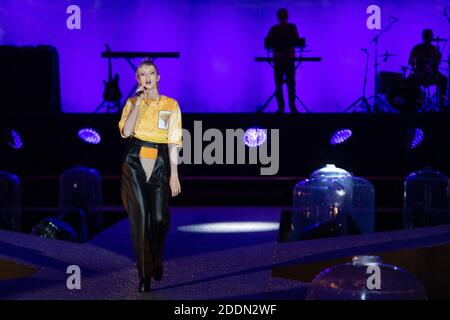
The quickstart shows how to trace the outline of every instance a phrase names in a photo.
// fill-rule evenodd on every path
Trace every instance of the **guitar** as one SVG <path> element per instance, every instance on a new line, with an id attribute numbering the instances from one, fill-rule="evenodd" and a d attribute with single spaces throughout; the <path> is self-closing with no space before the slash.
<path id="1" fill-rule="evenodd" d="M 108 57 L 108 79 L 107 81 L 103 80 L 104 86 L 103 97 L 104 101 L 111 102 L 115 102 L 120 101 L 120 100 L 122 96 L 118 83 L 119 83 L 119 75 L 117 74 L 114 75 L 114 79 L 112 76 L 112 70 L 111 59 L 112 58 Z M 108 44 L 106 44 L 106 50 L 107 52 L 111 52 L 110 48 Z"/>

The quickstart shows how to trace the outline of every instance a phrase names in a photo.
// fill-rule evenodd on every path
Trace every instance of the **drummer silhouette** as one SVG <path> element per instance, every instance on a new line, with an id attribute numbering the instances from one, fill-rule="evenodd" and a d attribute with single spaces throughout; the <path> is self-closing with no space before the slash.
<path id="1" fill-rule="evenodd" d="M 437 86 L 440 97 L 440 110 L 444 109 L 446 97 L 447 78 L 443 74 L 439 72 L 439 64 L 442 56 L 437 47 L 431 43 L 435 41 L 443 41 L 435 38 L 431 29 L 424 29 L 422 32 L 422 38 L 423 42 L 414 46 L 410 54 L 408 63 L 412 66 L 413 71 L 411 75 L 412 80 L 416 82 L 419 85 L 426 87 L 433 85 Z"/>

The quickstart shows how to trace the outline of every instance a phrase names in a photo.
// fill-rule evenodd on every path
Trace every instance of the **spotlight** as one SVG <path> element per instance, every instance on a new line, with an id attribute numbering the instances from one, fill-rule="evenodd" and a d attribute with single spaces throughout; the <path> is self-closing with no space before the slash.
<path id="1" fill-rule="evenodd" d="M 409 149 L 416 149 L 422 142 L 424 138 L 424 133 L 422 129 L 418 128 L 413 128 L 415 129 L 409 129 L 407 133 L 407 144 Z"/>
<path id="2" fill-rule="evenodd" d="M 78 137 L 83 141 L 90 144 L 99 144 L 101 140 L 100 134 L 95 130 L 91 128 L 83 128 L 78 131 Z"/>
<path id="3" fill-rule="evenodd" d="M 11 148 L 15 149 L 19 149 L 22 148 L 23 144 L 21 137 L 18 131 L 17 131 L 13 129 L 9 131 L 9 139 L 8 144 Z"/>
<path id="4" fill-rule="evenodd" d="M 330 144 L 333 145 L 341 144 L 342 143 L 349 139 L 352 135 L 352 133 L 351 129 L 340 129 L 342 130 L 337 130 L 332 136 L 330 140 Z"/>
<path id="5" fill-rule="evenodd" d="M 265 142 L 267 137 L 265 129 L 258 128 L 254 127 L 255 128 L 250 128 L 245 131 L 243 138 L 245 144 L 249 147 L 256 147 L 261 145 Z"/>
<path id="6" fill-rule="evenodd" d="M 240 222 L 230 222 L 210 223 L 191 225 L 181 226 L 177 229 L 184 232 L 203 233 L 236 233 L 253 232 L 257 232 L 274 231 L 279 229 L 279 223 L 273 222 L 263 222 L 244 221 Z"/>

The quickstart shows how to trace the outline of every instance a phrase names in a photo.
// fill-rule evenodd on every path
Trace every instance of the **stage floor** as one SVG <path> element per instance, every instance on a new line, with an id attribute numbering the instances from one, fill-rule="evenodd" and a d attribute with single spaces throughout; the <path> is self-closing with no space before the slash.
<path id="1" fill-rule="evenodd" d="M 394 252 L 402 249 L 428 247 L 450 243 L 450 230 L 448 225 L 414 230 L 380 232 L 372 234 L 284 243 L 277 243 L 277 225 L 282 208 L 246 207 L 172 207 L 172 222 L 166 245 L 163 282 L 155 282 L 151 293 L 137 294 L 138 281 L 129 234 L 128 219 L 123 219 L 100 234 L 87 243 L 82 244 L 42 238 L 26 234 L 0 230 L 0 260 L 18 264 L 37 271 L 25 277 L 0 280 L 0 299 L 58 300 L 63 299 L 146 299 L 214 300 L 219 299 L 300 300 L 305 299 L 309 281 L 319 272 L 318 266 L 299 272 L 304 264 L 321 261 L 326 265 L 332 259 L 347 258 L 355 254 L 366 254 L 389 251 Z M 254 226 L 259 222 L 271 223 L 272 229 L 267 231 L 232 233 L 192 233 L 179 230 L 183 226 L 218 222 L 250 222 Z M 71 264 L 81 267 L 81 290 L 69 290 L 66 285 L 67 269 Z M 406 270 L 414 266 L 405 265 Z"/>
<path id="2" fill-rule="evenodd" d="M 40 270 L 27 278 L 0 280 L 0 299 L 7 299 L 245 299 L 249 298 L 266 299 L 273 288 L 288 283 L 295 287 L 297 282 L 292 280 L 271 281 L 271 273 L 277 230 L 261 232 L 231 233 L 193 233 L 180 231 L 178 227 L 188 225 L 219 222 L 269 222 L 276 226 L 278 222 L 281 208 L 259 208 L 186 207 L 171 209 L 172 219 L 171 229 L 167 238 L 165 256 L 165 274 L 162 282 L 153 282 L 153 292 L 144 294 L 137 293 L 138 282 L 129 233 L 128 219 L 122 220 L 94 238 L 89 243 L 81 244 L 39 238 L 29 235 L 4 231 L 0 232 L 0 258 L 25 264 Z M 81 266 L 81 290 L 70 290 L 66 288 L 67 267 L 73 264 Z"/>

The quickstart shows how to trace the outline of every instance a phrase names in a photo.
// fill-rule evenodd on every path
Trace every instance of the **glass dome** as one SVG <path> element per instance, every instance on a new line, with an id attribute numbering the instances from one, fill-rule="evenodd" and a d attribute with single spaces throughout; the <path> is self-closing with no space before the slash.
<path id="1" fill-rule="evenodd" d="M 348 230 L 349 234 L 353 234 L 370 233 L 375 232 L 375 191 L 372 183 L 365 179 L 358 177 L 352 177 L 352 191 L 349 195 L 351 204 L 351 210 L 347 216 L 348 222 Z"/>
<path id="2" fill-rule="evenodd" d="M 11 173 L 3 171 L 0 171 L 0 229 L 15 231 L 21 231 L 21 210 L 20 206 L 21 198 L 21 188 L 20 179 L 15 175 Z"/>
<path id="3" fill-rule="evenodd" d="M 70 225 L 65 222 L 55 218 L 44 218 L 35 225 L 32 230 L 30 234 L 36 235 L 42 238 L 48 238 L 69 241 L 75 242 L 79 240 L 78 236 L 76 232 Z"/>
<path id="4" fill-rule="evenodd" d="M 420 227 L 432 226 L 446 224 L 450 224 L 449 197 L 449 184 L 447 176 L 439 172 L 428 168 L 411 174 L 405 179 L 404 188 L 404 229 L 410 229 Z"/>
<path id="5" fill-rule="evenodd" d="M 327 164 L 326 166 L 315 171 L 311 174 L 311 178 L 340 178 L 346 177 L 351 179 L 352 175 L 350 173 L 345 170 L 341 168 L 336 167 L 334 164 Z"/>
<path id="6" fill-rule="evenodd" d="M 97 170 L 85 167 L 76 167 L 66 170 L 60 177 L 60 194 L 59 198 L 60 202 L 60 209 L 62 213 L 71 212 L 79 208 L 86 216 L 88 228 L 88 237 L 90 237 L 97 232 L 101 230 L 102 224 L 102 215 L 101 211 L 102 201 L 102 181 L 101 176 Z"/>
<path id="7" fill-rule="evenodd" d="M 77 241 L 84 242 L 88 241 L 89 237 L 89 231 L 87 219 L 86 215 L 81 209 L 77 208 L 72 208 L 71 210 L 63 212 L 58 216 L 58 219 L 70 225 L 73 230 L 77 233 Z"/>
<path id="8" fill-rule="evenodd" d="M 345 196 L 346 192 L 345 188 L 336 178 L 324 179 L 316 179 L 312 178 L 301 181 L 294 187 L 294 208 L 292 218 L 292 236 L 294 240 L 307 239 L 344 235 L 346 234 L 347 226 L 345 215 L 345 206 L 347 205 Z"/>
<path id="9" fill-rule="evenodd" d="M 325 237 L 373 232 L 375 223 L 374 212 L 374 187 L 368 180 L 352 176 L 349 172 L 330 164 L 323 168 L 315 171 L 310 178 L 301 181 L 294 186 L 293 197 L 292 224 L 292 240 L 311 239 Z"/>
<path id="10" fill-rule="evenodd" d="M 423 300 L 427 299 L 425 291 L 422 285 L 416 279 L 413 275 L 398 267 L 391 265 L 382 263 L 378 256 L 354 256 L 351 262 L 331 267 L 319 273 L 313 280 L 307 292 L 307 300 Z"/>

